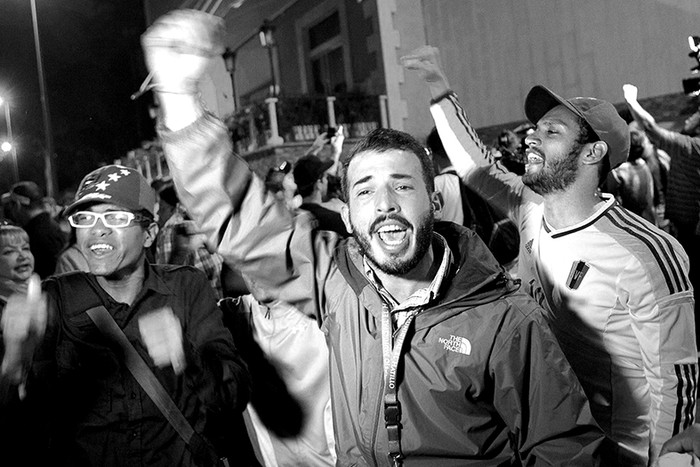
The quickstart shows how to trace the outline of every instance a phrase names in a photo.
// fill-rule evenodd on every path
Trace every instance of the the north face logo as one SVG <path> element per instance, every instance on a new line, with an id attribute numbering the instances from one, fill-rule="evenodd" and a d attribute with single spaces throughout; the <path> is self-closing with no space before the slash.
<path id="1" fill-rule="evenodd" d="M 454 352 L 460 353 L 466 355 L 471 355 L 471 344 L 469 340 L 463 337 L 451 335 L 449 339 L 445 338 L 439 338 L 439 342 L 444 345 L 444 349 Z"/>

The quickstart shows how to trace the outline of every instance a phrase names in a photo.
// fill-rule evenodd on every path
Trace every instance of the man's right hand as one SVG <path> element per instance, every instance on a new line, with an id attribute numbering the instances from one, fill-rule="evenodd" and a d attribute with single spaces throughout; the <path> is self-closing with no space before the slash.
<path id="1" fill-rule="evenodd" d="M 156 91 L 178 94 L 193 94 L 196 90 L 197 84 L 204 74 L 210 59 L 223 53 L 223 45 L 224 27 L 222 19 L 209 14 L 194 10 L 174 10 L 157 19 L 142 36 L 141 40 L 147 65 L 153 76 Z"/>
<path id="2" fill-rule="evenodd" d="M 424 81 L 428 84 L 433 97 L 437 97 L 450 89 L 447 78 L 441 67 L 439 50 L 435 47 L 429 46 L 423 46 L 414 50 L 400 59 L 404 67 L 409 70 L 416 70 Z"/>
<path id="3" fill-rule="evenodd" d="M 623 84 L 623 94 L 626 101 L 631 104 L 632 103 L 637 102 L 638 98 L 638 88 L 631 84 Z"/>
<path id="4" fill-rule="evenodd" d="M 0 368 L 0 373 L 12 383 L 20 385 L 20 395 L 22 395 L 24 379 L 33 354 L 34 349 L 45 333 L 48 313 L 46 297 L 41 291 L 40 278 L 34 274 L 29 281 L 26 295 L 19 293 L 12 295 L 8 300 L 0 321 L 5 349 L 5 353 Z"/>

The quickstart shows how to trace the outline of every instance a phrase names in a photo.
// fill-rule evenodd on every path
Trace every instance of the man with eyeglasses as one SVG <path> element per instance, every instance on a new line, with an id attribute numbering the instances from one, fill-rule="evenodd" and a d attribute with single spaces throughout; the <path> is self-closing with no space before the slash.
<path id="1" fill-rule="evenodd" d="M 248 400 L 249 380 L 247 369 L 239 358 L 205 275 L 193 268 L 150 265 L 146 258 L 146 251 L 156 239 L 155 193 L 141 174 L 130 168 L 112 165 L 93 171 L 82 180 L 75 200 L 66 210 L 70 224 L 76 229 L 77 243 L 90 266 L 90 273 L 75 272 L 49 278 L 43 285 L 44 293 L 34 292 L 10 298 L 1 321 L 4 347 L 0 383 L 7 389 L 16 385 L 21 396 L 32 396 L 36 402 L 44 405 L 49 416 L 51 458 L 61 465 L 145 465 L 178 466 L 202 465 L 203 456 L 211 454 L 211 450 L 190 449 L 127 368 L 122 351 L 113 338 L 101 332 L 85 311 L 103 305 L 197 433 L 203 432 L 209 414 L 244 407 Z"/>

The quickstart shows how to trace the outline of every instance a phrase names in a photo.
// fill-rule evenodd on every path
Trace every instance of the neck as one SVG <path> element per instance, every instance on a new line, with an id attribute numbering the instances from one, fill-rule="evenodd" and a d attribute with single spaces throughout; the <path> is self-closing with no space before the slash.
<path id="1" fill-rule="evenodd" d="M 314 190 L 310 195 L 303 198 L 303 203 L 312 204 L 320 204 L 323 202 L 323 198 L 321 194 L 318 190 Z"/>
<path id="2" fill-rule="evenodd" d="M 113 276 L 96 276 L 97 280 L 101 287 L 115 300 L 121 303 L 125 303 L 131 307 L 136 297 L 143 287 L 145 276 L 145 261 L 141 261 L 140 266 L 133 271 L 117 277 Z"/>
<path id="3" fill-rule="evenodd" d="M 400 276 L 388 274 L 376 268 L 375 273 L 380 280 L 385 289 L 400 303 L 401 303 L 420 289 L 429 285 L 435 276 L 439 267 L 439 261 L 435 261 L 434 247 L 431 246 L 417 266 L 406 274 Z"/>
<path id="4" fill-rule="evenodd" d="M 598 195 L 596 188 L 592 186 L 586 187 L 572 187 L 563 192 L 549 194 L 544 196 L 544 215 L 546 220 L 549 225 L 556 229 L 566 228 L 577 224 L 591 217 L 604 201 Z"/>

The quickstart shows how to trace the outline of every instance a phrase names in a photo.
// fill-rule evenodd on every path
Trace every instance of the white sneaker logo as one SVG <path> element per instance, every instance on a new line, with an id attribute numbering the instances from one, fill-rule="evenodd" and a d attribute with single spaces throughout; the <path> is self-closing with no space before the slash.
<path id="1" fill-rule="evenodd" d="M 466 355 L 471 355 L 471 345 L 470 341 L 466 338 L 458 336 L 451 335 L 449 339 L 445 338 L 439 338 L 439 342 L 444 345 L 444 349 L 454 352 L 460 353 Z"/>

